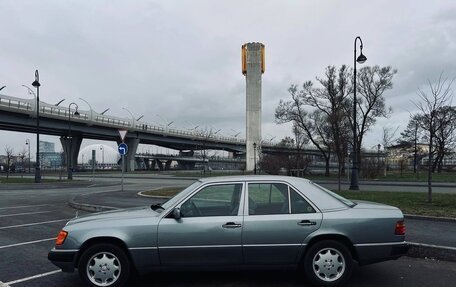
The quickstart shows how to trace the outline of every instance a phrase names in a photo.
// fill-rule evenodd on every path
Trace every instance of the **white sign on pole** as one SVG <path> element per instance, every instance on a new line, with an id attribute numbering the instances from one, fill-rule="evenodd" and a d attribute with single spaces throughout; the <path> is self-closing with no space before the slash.
<path id="1" fill-rule="evenodd" d="M 128 131 L 126 130 L 118 130 L 120 136 L 122 141 L 124 141 L 126 135 Z"/>

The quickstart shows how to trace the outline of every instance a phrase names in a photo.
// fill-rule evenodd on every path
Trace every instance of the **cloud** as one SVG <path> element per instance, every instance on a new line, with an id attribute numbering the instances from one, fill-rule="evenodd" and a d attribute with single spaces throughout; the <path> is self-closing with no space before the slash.
<path id="1" fill-rule="evenodd" d="M 30 97 L 20 85 L 32 83 L 34 70 L 39 68 L 42 84 L 41 95 L 44 102 L 54 103 L 65 97 L 64 105 L 74 101 L 83 109 L 89 109 L 79 98 L 85 98 L 96 111 L 100 112 L 109 107 L 111 115 L 130 117 L 121 107 L 126 107 L 137 116 L 144 115 L 145 120 L 155 124 L 161 121 L 156 115 L 175 122 L 176 126 L 186 127 L 188 122 L 220 128 L 225 135 L 233 134 L 231 129 L 245 132 L 245 79 L 240 70 L 240 47 L 247 42 L 258 41 L 266 44 L 266 71 L 263 77 L 263 134 L 277 135 L 277 140 L 291 133 L 291 129 L 274 123 L 274 111 L 280 99 L 288 97 L 287 89 L 291 83 L 299 84 L 323 74 L 327 65 L 353 64 L 353 41 L 358 34 L 363 38 L 365 55 L 369 58 L 365 65 L 390 65 L 398 69 L 393 89 L 386 94 L 387 104 L 394 107 L 394 114 L 389 121 L 406 122 L 405 116 L 418 87 L 435 78 L 443 71 L 450 77 L 454 77 L 455 63 L 451 60 L 456 51 L 456 22 L 453 17 L 456 7 L 453 1 L 342 1 L 133 1 L 52 1 L 2 1 L 2 16 L 0 22 L 2 29 L 0 52 L 2 64 L 0 68 L 0 85 L 8 85 L 3 92 L 17 97 Z M 7 132 L 0 132 L 18 144 L 31 135 Z M 377 132 L 371 132 L 366 142 L 374 142 Z M 380 121 L 376 129 L 388 122 Z"/>

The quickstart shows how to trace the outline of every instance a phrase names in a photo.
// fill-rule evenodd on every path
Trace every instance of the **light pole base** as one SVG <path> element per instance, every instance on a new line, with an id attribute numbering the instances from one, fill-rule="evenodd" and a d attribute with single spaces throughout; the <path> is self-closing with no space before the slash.
<path id="1" fill-rule="evenodd" d="M 40 168 L 36 168 L 35 171 L 35 178 L 34 182 L 36 183 L 40 183 L 41 181 L 41 172 Z"/>

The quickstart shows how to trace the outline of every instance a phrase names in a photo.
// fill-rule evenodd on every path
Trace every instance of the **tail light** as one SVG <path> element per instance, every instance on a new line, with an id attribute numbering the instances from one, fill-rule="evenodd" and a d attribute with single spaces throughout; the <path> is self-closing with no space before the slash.
<path id="1" fill-rule="evenodd" d="M 64 242 L 68 234 L 69 233 L 63 230 L 61 230 L 58 235 L 56 239 L 56 243 L 54 244 L 58 245 L 62 245 Z"/>
<path id="2" fill-rule="evenodd" d="M 404 221 L 403 220 L 401 221 L 397 221 L 395 228 L 395 234 L 398 235 L 405 235 L 406 229 Z"/>

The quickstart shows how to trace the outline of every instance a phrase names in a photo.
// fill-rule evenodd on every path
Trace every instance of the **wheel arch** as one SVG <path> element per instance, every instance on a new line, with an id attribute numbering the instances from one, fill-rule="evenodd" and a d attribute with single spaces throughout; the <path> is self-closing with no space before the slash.
<path id="1" fill-rule="evenodd" d="M 135 271 L 136 269 L 135 262 L 134 262 L 132 257 L 129 251 L 127 246 L 124 241 L 116 237 L 105 236 L 102 236 L 98 237 L 94 237 L 87 240 L 83 243 L 79 249 L 79 250 L 75 259 L 75 266 L 79 266 L 79 261 L 83 253 L 90 247 L 96 244 L 112 244 L 122 249 L 125 253 L 131 264 L 131 266 Z"/>
<path id="2" fill-rule="evenodd" d="M 320 234 L 313 237 L 309 240 L 303 253 L 301 257 L 300 263 L 302 263 L 307 253 L 311 246 L 318 242 L 325 240 L 331 240 L 339 242 L 343 244 L 350 252 L 353 259 L 359 262 L 359 258 L 356 249 L 351 241 L 347 236 L 340 234 Z"/>

